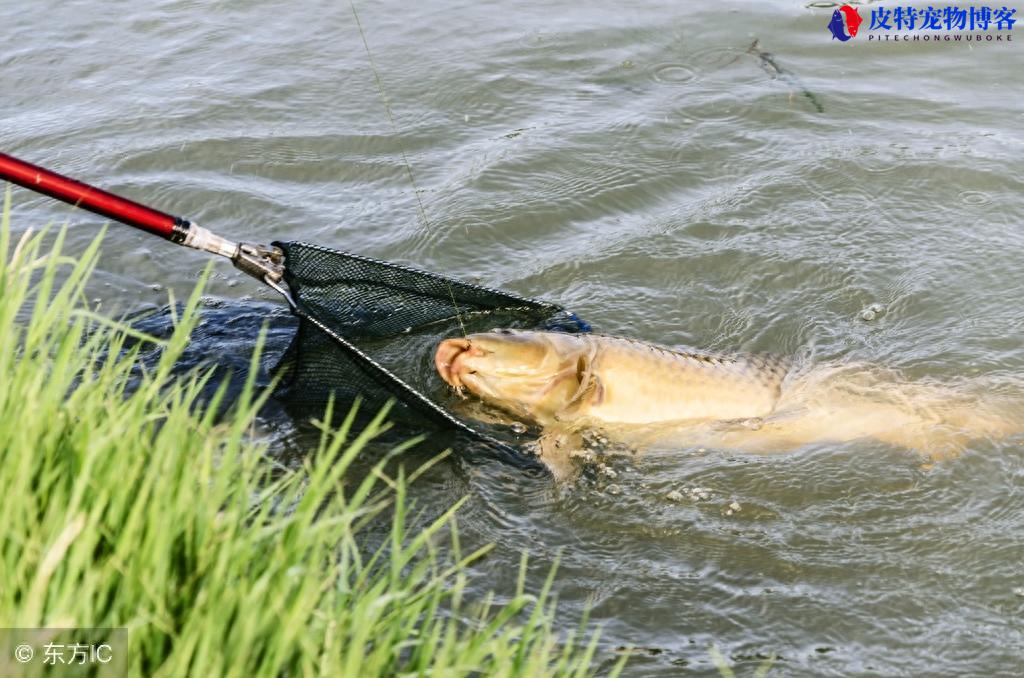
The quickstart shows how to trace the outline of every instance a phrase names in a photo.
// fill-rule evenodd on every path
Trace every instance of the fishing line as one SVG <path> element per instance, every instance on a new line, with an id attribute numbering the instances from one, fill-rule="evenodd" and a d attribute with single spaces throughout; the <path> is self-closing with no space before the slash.
<path id="1" fill-rule="evenodd" d="M 468 333 L 461 317 L 460 310 L 455 299 L 451 284 L 446 281 L 446 286 L 448 290 L 456 315 L 458 321 L 464 338 L 468 338 Z"/>
<path id="2" fill-rule="evenodd" d="M 381 99 L 394 135 L 411 185 L 413 189 L 422 225 L 425 231 L 429 232 L 430 226 L 410 162 L 402 145 L 400 136 L 383 82 L 373 57 L 353 0 L 350 0 L 350 5 L 377 87 L 379 95 Z M 446 283 L 463 336 L 467 337 L 467 333 L 460 312 L 450 285 Z"/>
<path id="3" fill-rule="evenodd" d="M 370 49 L 353 0 L 349 1 L 361 39 L 384 107 L 393 132 L 397 141 L 400 154 L 404 163 L 408 177 L 413 189 L 422 223 L 425 229 L 429 229 L 430 224 L 425 211 L 409 160 L 401 143 L 401 138 L 391 108 L 382 79 L 377 68 Z"/>

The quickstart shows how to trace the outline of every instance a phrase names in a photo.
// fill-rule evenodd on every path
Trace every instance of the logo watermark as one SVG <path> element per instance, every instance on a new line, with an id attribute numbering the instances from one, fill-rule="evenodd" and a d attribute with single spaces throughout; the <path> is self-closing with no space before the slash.
<path id="1" fill-rule="evenodd" d="M 860 31 L 863 20 L 859 8 L 848 5 L 843 5 L 834 11 L 827 27 L 834 41 L 847 42 L 865 32 L 869 42 L 1011 42 L 1017 9 L 1005 6 L 965 6 L 923 7 L 905 6 L 887 7 L 881 6 L 872 8 L 866 32 Z"/>
<path id="2" fill-rule="evenodd" d="M 832 18 L 827 27 L 832 34 L 834 40 L 838 39 L 842 42 L 846 42 L 857 35 L 860 26 L 863 21 L 857 8 L 852 7 L 849 5 L 844 5 L 833 12 Z"/>
<path id="3" fill-rule="evenodd" d="M 7 677 L 54 676 L 123 676 L 126 663 L 127 635 L 125 629 L 91 628 L 39 628 L 35 629 L 0 629 L 0 675 Z"/>

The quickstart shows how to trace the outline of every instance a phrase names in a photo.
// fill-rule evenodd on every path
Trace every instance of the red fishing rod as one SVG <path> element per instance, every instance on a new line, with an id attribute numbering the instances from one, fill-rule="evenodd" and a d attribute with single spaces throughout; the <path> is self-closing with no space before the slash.
<path id="1" fill-rule="evenodd" d="M 227 257 L 235 266 L 287 295 L 279 284 L 283 274 L 283 253 L 276 247 L 233 242 L 181 217 L 172 215 L 38 166 L 4 153 L 0 153 L 0 178 L 37 192 L 161 237 L 174 243 Z"/>

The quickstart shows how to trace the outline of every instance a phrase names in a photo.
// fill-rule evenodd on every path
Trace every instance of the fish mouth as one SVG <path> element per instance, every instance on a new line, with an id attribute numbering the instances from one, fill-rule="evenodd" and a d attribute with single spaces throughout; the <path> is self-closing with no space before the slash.
<path id="1" fill-rule="evenodd" d="M 460 375 L 464 367 L 463 362 L 466 355 L 471 353 L 472 345 L 469 339 L 461 338 L 444 339 L 439 345 L 435 355 L 435 366 L 442 379 L 460 392 L 464 385 Z"/>

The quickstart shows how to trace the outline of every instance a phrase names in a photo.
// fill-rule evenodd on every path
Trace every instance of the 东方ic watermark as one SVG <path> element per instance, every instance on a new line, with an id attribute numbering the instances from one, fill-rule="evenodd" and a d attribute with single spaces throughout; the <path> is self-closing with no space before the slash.
<path id="1" fill-rule="evenodd" d="M 127 646 L 127 635 L 125 629 L 111 628 L 9 628 L 0 630 L 0 648 L 4 648 L 0 660 L 0 675 L 9 676 L 56 675 L 121 675 L 125 664 L 124 650 Z"/>

